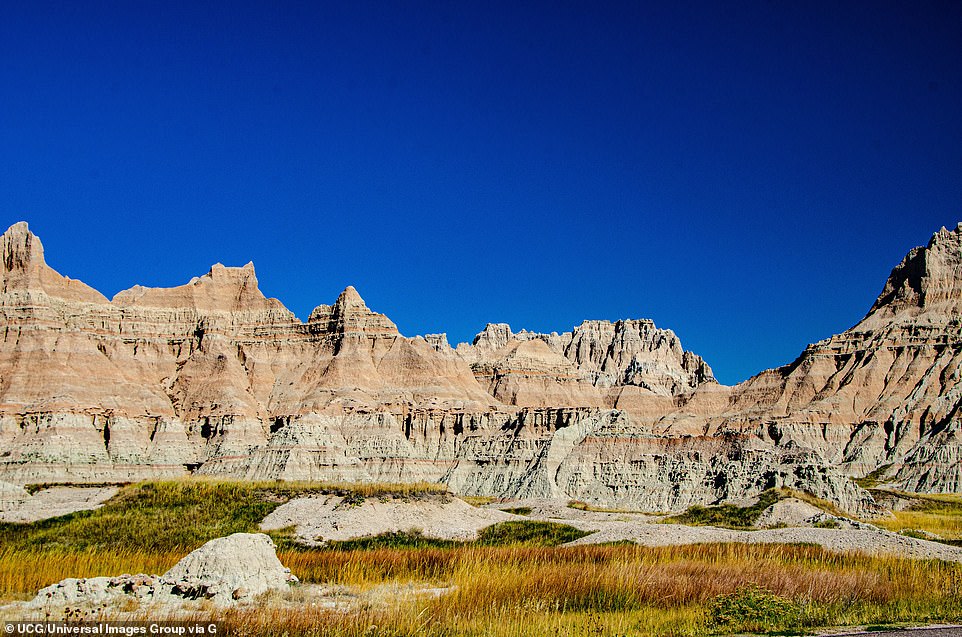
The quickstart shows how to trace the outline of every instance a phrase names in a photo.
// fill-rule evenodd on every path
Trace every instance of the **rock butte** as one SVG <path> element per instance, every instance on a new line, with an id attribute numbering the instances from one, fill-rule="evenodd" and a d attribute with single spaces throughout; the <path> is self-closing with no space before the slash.
<path id="1" fill-rule="evenodd" d="M 238 269 L 215 264 L 207 274 L 172 289 L 130 288 L 110 300 L 83 283 L 62 276 L 46 265 L 40 240 L 21 221 L 0 236 L 0 310 L 4 332 L 0 349 L 0 480 L 15 483 L 123 481 L 194 474 L 249 479 L 445 482 L 456 494 L 562 498 L 653 511 L 679 511 L 691 505 L 748 498 L 776 485 L 802 489 L 860 515 L 878 507 L 850 478 L 872 474 L 904 491 L 962 492 L 962 435 L 960 427 L 962 336 L 962 228 L 938 231 L 927 246 L 913 250 L 893 271 L 867 316 L 846 332 L 809 346 L 792 365 L 765 371 L 735 387 L 720 386 L 701 357 L 683 350 L 676 335 L 646 320 L 588 321 L 563 334 L 515 333 L 505 324 L 489 324 L 472 343 L 450 348 L 444 335 L 404 338 L 388 318 L 370 310 L 351 286 L 331 305 L 317 306 L 306 323 L 260 292 L 252 263 Z"/>

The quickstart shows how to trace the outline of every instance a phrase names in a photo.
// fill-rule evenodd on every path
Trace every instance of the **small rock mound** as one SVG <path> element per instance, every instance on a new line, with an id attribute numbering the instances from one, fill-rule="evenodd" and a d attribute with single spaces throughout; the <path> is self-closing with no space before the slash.
<path id="1" fill-rule="evenodd" d="M 756 522 L 757 528 L 771 528 L 780 526 L 795 527 L 809 526 L 825 517 L 825 512 L 817 507 L 796 498 L 787 498 L 774 503 L 763 511 Z"/>
<path id="2" fill-rule="evenodd" d="M 62 486 L 43 489 L 32 495 L 28 494 L 22 487 L 8 483 L 0 486 L 0 522 L 33 522 L 69 514 L 79 511 L 97 509 L 118 492 L 118 487 L 84 487 Z"/>
<path id="3" fill-rule="evenodd" d="M 262 521 L 261 530 L 271 530 L 294 526 L 299 541 L 308 545 L 319 545 L 331 541 L 342 541 L 388 533 L 420 531 L 426 537 L 456 540 L 474 540 L 481 529 L 499 522 L 519 519 L 518 516 L 492 509 L 476 508 L 457 498 L 437 498 L 411 499 L 398 498 L 368 499 L 361 503 L 355 503 L 336 496 L 313 496 L 293 499 L 277 508 Z"/>
<path id="4" fill-rule="evenodd" d="M 298 580 L 277 559 L 274 542 L 267 535 L 238 533 L 227 537 L 212 540 L 188 555 L 162 576 L 141 574 L 79 579 L 69 578 L 40 590 L 37 596 L 27 604 L 28 608 L 51 610 L 77 606 L 100 607 L 128 607 L 131 602 L 175 607 L 191 600 L 209 600 L 217 606 L 229 606 L 272 590 L 283 591 Z"/>

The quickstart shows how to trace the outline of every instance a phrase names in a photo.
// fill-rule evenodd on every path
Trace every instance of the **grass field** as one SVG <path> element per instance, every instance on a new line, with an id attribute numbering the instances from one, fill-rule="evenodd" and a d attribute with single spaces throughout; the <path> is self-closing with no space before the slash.
<path id="1" fill-rule="evenodd" d="M 745 631 L 795 633 L 824 625 L 890 625 L 905 622 L 962 622 L 962 564 L 836 553 L 805 545 L 702 545 L 655 548 L 626 545 L 563 547 L 554 545 L 572 538 L 570 527 L 525 521 L 494 527 L 474 543 L 436 543 L 409 533 L 311 550 L 293 546 L 289 534 L 279 533 L 281 560 L 305 583 L 339 584 L 362 592 L 386 584 L 414 584 L 449 588 L 448 594 L 399 603 L 368 604 L 351 613 L 325 611 L 305 604 L 294 610 L 223 611 L 219 616 L 228 635 L 422 636 L 426 637 L 483 636 L 709 635 Z M 180 481 L 130 485 L 99 510 L 27 525 L 0 525 L 0 599 L 30 598 L 39 588 L 64 578 L 137 572 L 160 573 L 207 539 L 238 531 L 255 531 L 258 520 L 290 497 L 304 493 L 337 492 L 349 497 L 445 497 L 433 485 L 354 487 L 322 485 Z"/>
<path id="2" fill-rule="evenodd" d="M 912 504 L 905 510 L 893 512 L 893 517 L 875 520 L 872 522 L 891 531 L 900 532 L 923 531 L 937 535 L 945 540 L 956 542 L 962 541 L 962 495 L 940 495 L 896 494 L 901 497 L 910 498 Z"/>

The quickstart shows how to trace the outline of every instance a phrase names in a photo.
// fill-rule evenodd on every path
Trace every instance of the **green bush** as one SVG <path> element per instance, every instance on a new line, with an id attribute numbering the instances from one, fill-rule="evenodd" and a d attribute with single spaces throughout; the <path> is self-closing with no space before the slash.
<path id="1" fill-rule="evenodd" d="M 674 523 L 690 525 L 706 525 L 737 529 L 749 529 L 753 528 L 761 514 L 768 507 L 782 499 L 783 496 L 774 490 L 767 490 L 760 495 L 757 503 L 747 507 L 740 507 L 730 504 L 725 504 L 714 506 L 692 506 L 685 513 L 667 518 L 663 521 L 669 523 Z"/>
<path id="2" fill-rule="evenodd" d="M 795 602 L 754 585 L 738 588 L 734 593 L 718 596 L 709 601 L 708 606 L 709 623 L 712 628 L 730 632 L 763 632 L 781 630 L 800 625 L 803 609 Z"/>
<path id="3" fill-rule="evenodd" d="M 839 521 L 833 518 L 828 518 L 813 524 L 813 528 L 819 528 L 836 529 L 841 527 Z"/>
<path id="4" fill-rule="evenodd" d="M 543 546 L 557 546 L 584 537 L 589 533 L 567 525 L 542 521 L 509 521 L 496 524 L 482 529 L 478 535 L 477 543 L 482 546 L 501 546 L 514 545 Z"/>
<path id="5" fill-rule="evenodd" d="M 350 540 L 328 541 L 325 546 L 334 550 L 351 551 L 355 550 L 390 549 L 416 549 L 439 548 L 451 548 L 462 544 L 462 542 L 451 540 L 446 540 L 424 536 L 420 530 L 389 532 L 373 536 L 363 537 Z"/>

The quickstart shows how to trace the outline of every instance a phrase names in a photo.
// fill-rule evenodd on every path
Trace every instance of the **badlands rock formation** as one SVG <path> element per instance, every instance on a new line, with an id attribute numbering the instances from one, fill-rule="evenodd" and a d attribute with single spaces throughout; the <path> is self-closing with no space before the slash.
<path id="1" fill-rule="evenodd" d="M 702 358 L 683 350 L 676 336 L 644 320 L 586 321 L 566 334 L 513 333 L 507 325 L 489 325 L 472 344 L 450 348 L 444 335 L 408 338 L 385 316 L 371 311 L 353 288 L 347 288 L 332 305 L 320 305 L 305 323 L 260 292 L 252 264 L 237 269 L 216 265 L 205 275 L 172 289 L 130 288 L 111 299 L 47 267 L 40 240 L 19 222 L 0 237 L 0 316 L 0 479 L 11 483 L 123 481 L 194 473 L 252 479 L 444 481 L 456 492 L 477 495 L 574 498 L 599 504 L 674 512 L 692 504 L 750 497 L 771 486 L 791 486 L 831 500 L 854 513 L 870 513 L 875 502 L 848 478 L 874 472 L 909 490 L 962 491 L 958 407 L 962 274 L 962 230 L 942 231 L 895 269 L 870 314 L 850 331 L 809 347 L 793 365 L 763 373 L 732 389 L 718 385 Z"/>

